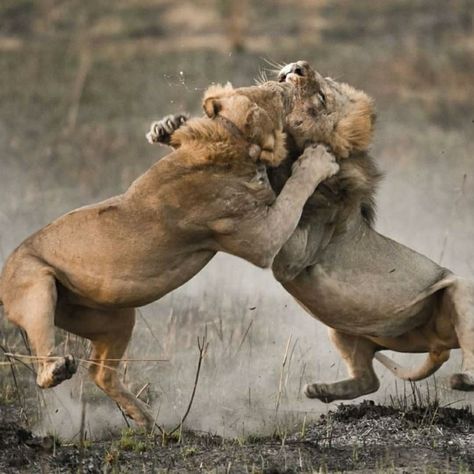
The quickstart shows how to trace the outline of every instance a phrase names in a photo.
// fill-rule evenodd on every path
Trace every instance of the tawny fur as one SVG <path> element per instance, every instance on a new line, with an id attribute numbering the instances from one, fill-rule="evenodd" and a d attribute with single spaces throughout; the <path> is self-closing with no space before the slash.
<path id="1" fill-rule="evenodd" d="M 331 384 L 318 383 L 308 385 L 305 390 L 307 396 L 328 402 L 339 399 L 351 399 L 377 390 L 379 383 L 371 365 L 376 350 L 387 349 L 403 352 L 430 352 L 422 366 L 410 370 L 401 367 L 386 357 L 377 358 L 395 374 L 405 379 L 418 380 L 432 374 L 449 358 L 449 349 L 462 347 L 464 359 L 463 371 L 450 377 L 452 389 L 474 390 L 474 283 L 460 278 L 423 256 L 373 231 L 375 211 L 374 193 L 381 175 L 366 151 L 372 139 L 375 116 L 372 100 L 365 94 L 348 86 L 323 77 L 303 61 L 285 66 L 280 75 L 280 80 L 292 82 L 307 98 L 312 93 L 312 99 L 299 101 L 287 118 L 285 129 L 293 141 L 293 157 L 297 156 L 305 144 L 312 141 L 326 144 L 334 153 L 341 166 L 340 172 L 317 188 L 305 207 L 300 225 L 276 258 L 273 265 L 274 275 L 309 313 L 330 327 L 330 336 L 347 365 L 351 378 Z M 284 162 L 278 169 L 269 171 L 272 183 L 277 191 L 285 181 L 288 168 Z"/>
<path id="2" fill-rule="evenodd" d="M 375 116 L 373 99 L 349 86 L 323 77 L 304 61 L 285 66 L 280 73 L 280 81 L 294 84 L 298 92 L 293 107 L 284 120 L 291 154 L 280 166 L 267 170 L 274 190 L 279 193 L 290 174 L 291 164 L 310 143 L 323 143 L 331 149 L 340 165 L 340 172 L 320 185 L 306 203 L 298 228 L 273 262 L 273 274 L 309 313 L 329 326 L 331 339 L 347 364 L 350 378 L 333 384 L 311 384 L 306 389 L 307 396 L 325 401 L 354 398 L 377 390 L 379 383 L 372 366 L 373 355 L 396 375 L 408 380 L 419 380 L 432 374 L 449 358 L 449 349 L 461 346 L 464 357 L 464 371 L 451 377 L 451 387 L 471 391 L 474 387 L 474 284 L 460 278 L 421 255 L 373 231 L 375 215 L 375 192 L 381 176 L 367 150 L 372 140 Z M 426 361 L 415 369 L 405 369 L 381 354 L 376 354 L 381 348 L 404 352 L 429 352 Z"/>
<path id="3" fill-rule="evenodd" d="M 449 349 L 462 346 L 464 358 L 464 371 L 451 377 L 451 387 L 470 391 L 474 386 L 474 284 L 458 277 L 421 255 L 373 231 L 375 215 L 375 192 L 381 175 L 368 152 L 374 129 L 375 115 L 373 99 L 349 86 L 323 77 L 304 61 L 285 66 L 280 73 L 280 81 L 294 85 L 297 97 L 285 120 L 290 156 L 280 166 L 267 170 L 273 189 L 279 194 L 289 177 L 292 163 L 309 144 L 322 143 L 330 148 L 340 165 L 340 173 L 320 184 L 305 206 L 299 226 L 275 259 L 273 266 L 274 275 L 309 313 L 329 326 L 331 338 L 347 365 L 350 378 L 333 384 L 311 384 L 306 389 L 307 396 L 328 402 L 337 399 L 351 399 L 377 390 L 379 383 L 371 364 L 377 350 L 388 349 L 404 352 L 430 352 L 424 364 L 414 369 L 403 369 L 385 356 L 378 359 L 399 377 L 416 380 L 429 376 L 442 365 L 449 355 Z"/>
<path id="4" fill-rule="evenodd" d="M 125 412 L 139 424 L 151 426 L 153 419 L 146 408 L 122 383 L 116 369 L 130 339 L 135 319 L 134 308 L 154 301 L 187 281 L 203 268 L 218 250 L 233 254 L 262 267 L 270 266 L 274 257 L 296 228 L 304 204 L 319 183 L 336 172 L 339 167 L 323 147 L 310 149 L 294 164 L 292 174 L 277 198 L 266 177 L 264 164 L 277 165 L 285 158 L 284 135 L 280 125 L 290 110 L 294 88 L 270 83 L 265 87 L 246 90 L 214 89 L 206 95 L 208 116 L 190 122 L 172 138 L 177 150 L 163 158 L 132 183 L 125 193 L 102 202 L 71 211 L 26 239 L 8 258 L 0 279 L 0 297 L 8 319 L 25 330 L 35 354 L 39 357 L 37 383 L 44 388 L 51 387 L 72 376 L 76 369 L 74 358 L 55 353 L 54 325 L 91 340 L 93 349 L 92 358 L 99 362 L 90 366 L 90 374 L 97 385 L 119 404 Z M 262 107 L 268 100 L 268 110 Z"/>

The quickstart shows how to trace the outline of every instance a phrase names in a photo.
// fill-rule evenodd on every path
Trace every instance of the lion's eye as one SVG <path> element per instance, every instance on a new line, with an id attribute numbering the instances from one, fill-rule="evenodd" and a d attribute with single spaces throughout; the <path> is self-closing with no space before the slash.
<path id="1" fill-rule="evenodd" d="M 317 95 L 319 100 L 324 107 L 326 104 L 326 97 L 322 91 L 319 91 Z"/>

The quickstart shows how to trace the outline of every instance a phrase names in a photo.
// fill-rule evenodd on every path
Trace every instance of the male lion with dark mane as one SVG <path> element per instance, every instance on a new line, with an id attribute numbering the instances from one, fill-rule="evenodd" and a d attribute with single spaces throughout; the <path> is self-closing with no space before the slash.
<path id="1" fill-rule="evenodd" d="M 292 162 L 309 143 L 325 144 L 333 152 L 340 167 L 339 173 L 322 183 L 306 203 L 299 226 L 274 260 L 272 268 L 275 277 L 284 287 L 311 315 L 329 326 L 330 337 L 347 365 L 351 378 L 333 383 L 313 383 L 305 387 L 305 395 L 327 402 L 358 397 L 378 390 L 379 382 L 372 365 L 374 356 L 400 378 L 417 381 L 432 374 L 448 359 L 450 349 L 462 347 L 464 359 L 463 371 L 452 376 L 450 382 L 452 388 L 460 390 L 474 390 L 474 283 L 457 276 L 420 254 L 376 232 L 373 227 L 375 212 L 374 194 L 381 175 L 367 150 L 372 140 L 375 116 L 373 101 L 364 93 L 348 85 L 324 78 L 303 60 L 283 67 L 279 74 L 279 82 L 293 84 L 299 92 L 299 99 L 286 118 L 284 129 L 288 135 L 289 157 L 279 167 L 268 169 L 269 179 L 276 193 L 281 191 L 290 174 Z M 410 370 L 399 366 L 387 357 L 376 352 L 386 349 L 402 352 L 430 352 L 421 367 Z M 157 137 L 164 137 L 180 122 L 168 117 L 165 124 L 159 122 L 154 128 Z"/>
<path id="2" fill-rule="evenodd" d="M 77 209 L 61 217 L 26 239 L 8 258 L 0 278 L 0 298 L 8 319 L 25 330 L 38 361 L 37 384 L 43 388 L 51 387 L 72 376 L 76 369 L 76 362 L 71 355 L 62 356 L 55 351 L 54 325 L 91 340 L 93 349 L 90 373 L 96 384 L 120 405 L 126 414 L 140 424 L 150 426 L 154 422 L 144 405 L 120 381 L 117 368 L 130 339 L 135 319 L 135 308 L 156 300 L 186 282 L 203 268 L 218 251 L 231 253 L 262 267 L 270 267 L 274 257 L 296 228 L 305 202 L 320 182 L 338 171 L 338 166 L 324 147 L 308 148 L 292 167 L 293 172 L 277 198 L 268 181 L 265 168 L 279 165 L 287 157 L 282 124 L 297 99 L 293 85 L 269 83 L 264 86 L 237 90 L 213 86 L 206 92 L 203 105 L 207 116 L 190 121 L 174 134 L 172 142 L 177 150 L 162 159 L 136 180 L 125 193 L 96 204 Z"/>

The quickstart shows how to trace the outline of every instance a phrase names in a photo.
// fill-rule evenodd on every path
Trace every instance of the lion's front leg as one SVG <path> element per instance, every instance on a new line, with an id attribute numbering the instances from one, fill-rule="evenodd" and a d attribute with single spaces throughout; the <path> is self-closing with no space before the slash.
<path id="1" fill-rule="evenodd" d="M 281 283 L 289 282 L 296 278 L 300 273 L 308 267 L 315 265 L 320 250 L 326 246 L 333 234 L 335 226 L 334 221 L 336 213 L 336 209 L 329 208 L 327 209 L 318 209 L 318 212 L 311 216 L 309 222 L 299 223 L 293 233 L 281 249 L 273 261 L 272 270 L 275 278 Z"/>
<path id="2" fill-rule="evenodd" d="M 157 143 L 168 145 L 170 144 L 171 137 L 174 132 L 184 124 L 185 124 L 189 117 L 189 114 L 173 114 L 167 116 L 160 120 L 152 123 L 150 127 L 150 131 L 146 135 L 148 142 L 152 144 Z"/>
<path id="3" fill-rule="evenodd" d="M 294 280 L 301 272 L 317 263 L 318 257 L 320 250 L 324 249 L 333 233 L 335 227 L 330 223 L 331 217 L 328 213 L 321 211 L 309 224 L 299 225 L 285 244 L 281 249 L 273 261 L 272 270 L 274 276 L 281 284 Z"/>
<path id="4" fill-rule="evenodd" d="M 249 212 L 244 216 L 240 216 L 216 220 L 210 226 L 215 232 L 218 245 L 216 250 L 224 251 L 243 258 L 260 267 L 267 268 L 271 266 L 276 255 L 294 232 L 300 220 L 304 204 L 314 191 L 319 183 L 338 172 L 339 167 L 334 158 L 323 146 L 317 146 L 307 148 L 301 157 L 293 164 L 292 173 L 275 201 L 269 206 L 261 206 L 255 211 Z M 227 226 L 222 226 L 223 222 L 227 222 Z"/>
<path id="5" fill-rule="evenodd" d="M 376 347 L 372 341 L 362 337 L 349 335 L 330 328 L 329 333 L 332 341 L 338 350 L 344 361 L 348 369 L 350 376 L 348 379 L 328 384 L 324 383 L 315 383 L 306 385 L 304 390 L 305 394 L 308 398 L 316 398 L 326 403 L 329 403 L 335 400 L 349 400 L 377 391 L 380 385 L 379 381 L 373 369 L 372 362 Z"/>
<path id="6" fill-rule="evenodd" d="M 275 278 L 281 283 L 293 280 L 305 267 L 306 255 L 307 255 L 309 230 L 306 225 L 305 227 L 298 226 L 293 233 L 290 238 L 281 249 L 274 259 L 272 266 L 272 271 Z"/>

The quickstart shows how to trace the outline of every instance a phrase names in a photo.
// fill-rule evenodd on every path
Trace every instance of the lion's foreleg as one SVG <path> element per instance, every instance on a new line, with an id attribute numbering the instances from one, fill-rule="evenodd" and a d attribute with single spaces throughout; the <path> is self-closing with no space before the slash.
<path id="1" fill-rule="evenodd" d="M 271 266 L 275 257 L 291 236 L 295 230 L 301 217 L 303 206 L 318 184 L 336 173 L 340 169 L 334 158 L 322 145 L 315 147 L 308 147 L 300 158 L 293 164 L 292 173 L 277 198 L 270 206 L 260 207 L 257 212 L 229 219 L 236 231 L 221 230 L 222 219 L 212 224 L 211 227 L 216 233 L 219 246 L 216 250 L 222 250 L 245 259 L 263 268 Z"/>
<path id="2" fill-rule="evenodd" d="M 280 283 L 288 282 L 294 279 L 304 270 L 317 262 L 319 251 L 326 246 L 334 230 L 334 226 L 330 224 L 333 215 L 321 211 L 317 217 L 310 223 L 305 225 L 299 225 L 274 259 L 272 270 L 275 277 Z"/>
<path id="3" fill-rule="evenodd" d="M 307 259 L 308 249 L 308 238 L 309 230 L 305 227 L 300 227 L 298 226 L 293 233 L 290 238 L 281 249 L 275 258 L 272 265 L 272 271 L 276 279 L 281 283 L 290 281 L 296 277 L 305 267 L 305 263 Z"/>
<path id="4" fill-rule="evenodd" d="M 332 341 L 338 350 L 344 361 L 348 369 L 350 377 L 349 379 L 327 384 L 325 383 L 317 383 L 306 385 L 305 389 L 305 395 L 310 398 L 316 398 L 324 402 L 328 403 L 335 400 L 344 400 L 353 399 L 363 395 L 375 392 L 379 387 L 379 381 L 373 369 L 372 362 L 376 347 L 374 343 L 367 339 L 357 336 L 348 335 L 329 328 L 329 334 Z"/>
<path id="5" fill-rule="evenodd" d="M 474 391 L 474 282 L 458 277 L 454 283 L 447 287 L 443 296 L 444 309 L 451 314 L 451 319 L 455 329 L 459 344 L 461 348 L 463 356 L 463 368 L 461 373 L 452 374 L 450 384 L 453 389 L 468 391 Z"/>

